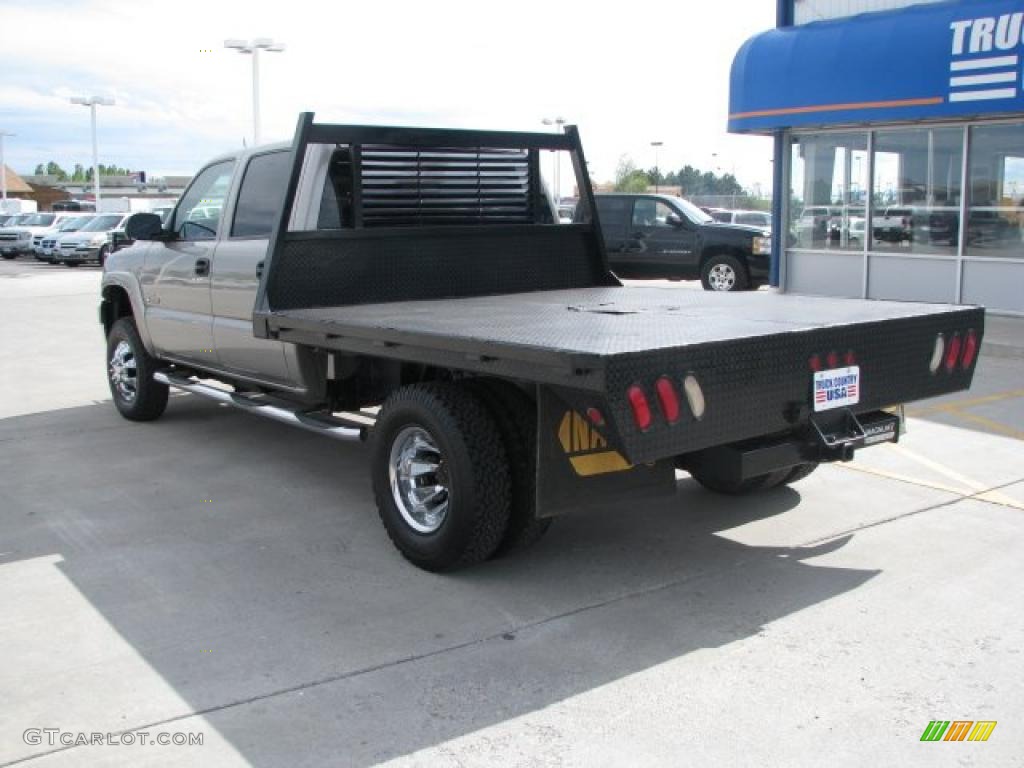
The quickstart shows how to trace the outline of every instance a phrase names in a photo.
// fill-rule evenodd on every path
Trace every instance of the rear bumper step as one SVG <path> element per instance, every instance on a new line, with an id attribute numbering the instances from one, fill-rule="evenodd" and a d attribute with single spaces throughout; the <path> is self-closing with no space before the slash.
<path id="1" fill-rule="evenodd" d="M 343 441 L 364 441 L 367 433 L 367 424 L 347 420 L 322 412 L 303 411 L 299 406 L 267 402 L 252 396 L 232 392 L 200 382 L 172 371 L 159 371 L 154 374 L 154 380 L 217 402 L 227 404 L 253 414 Z"/>

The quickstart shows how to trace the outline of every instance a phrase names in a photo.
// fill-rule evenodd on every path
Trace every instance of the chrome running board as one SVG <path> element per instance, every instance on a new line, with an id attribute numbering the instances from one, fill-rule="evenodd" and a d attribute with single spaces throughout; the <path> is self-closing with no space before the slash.
<path id="1" fill-rule="evenodd" d="M 356 441 L 365 440 L 370 425 L 352 420 L 346 420 L 321 411 L 302 411 L 299 406 L 290 406 L 265 402 L 255 397 L 218 388 L 170 371 L 159 371 L 153 374 L 154 380 L 172 387 L 273 420 L 343 441 Z"/>

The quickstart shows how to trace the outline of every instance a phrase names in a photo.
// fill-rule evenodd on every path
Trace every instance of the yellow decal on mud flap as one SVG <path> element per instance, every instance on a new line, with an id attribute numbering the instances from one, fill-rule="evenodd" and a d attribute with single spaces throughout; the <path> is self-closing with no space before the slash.
<path id="1" fill-rule="evenodd" d="M 573 411 L 567 411 L 560 422 L 558 429 L 558 439 L 576 474 L 580 476 L 589 476 L 627 470 L 633 468 L 621 454 L 613 450 L 608 450 L 607 440 L 581 415 Z"/>

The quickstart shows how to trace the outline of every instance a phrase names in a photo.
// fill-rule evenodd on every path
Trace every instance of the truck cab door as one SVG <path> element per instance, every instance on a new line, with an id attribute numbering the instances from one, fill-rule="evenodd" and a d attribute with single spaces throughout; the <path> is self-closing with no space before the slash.
<path id="1" fill-rule="evenodd" d="M 666 202 L 655 198 L 642 197 L 635 200 L 630 230 L 629 250 L 634 253 L 638 268 L 648 277 L 693 277 L 697 263 L 695 226 L 684 216 Z"/>
<path id="2" fill-rule="evenodd" d="M 170 228 L 175 234 L 174 239 L 154 242 L 147 254 L 143 277 L 143 290 L 146 306 L 146 321 L 153 344 L 158 352 L 167 356 L 217 368 L 218 358 L 214 348 L 212 329 L 211 272 L 224 203 L 230 184 L 235 163 L 229 160 L 210 165 L 195 177 L 174 211 Z"/>
<path id="3" fill-rule="evenodd" d="M 630 264 L 626 258 L 627 230 L 632 205 L 630 198 L 621 196 L 596 196 L 595 202 L 602 233 L 611 268 L 618 274 L 629 277 L 630 271 Z"/>
<path id="4" fill-rule="evenodd" d="M 262 266 L 267 255 L 272 228 L 280 215 L 291 166 L 289 150 L 279 150 L 251 156 L 242 172 L 241 182 L 231 207 L 230 227 L 219 243 L 213 265 L 211 288 L 214 344 L 223 368 L 249 377 L 285 384 L 296 384 L 287 364 L 286 345 L 278 341 L 256 338 L 253 332 L 252 319 Z"/>

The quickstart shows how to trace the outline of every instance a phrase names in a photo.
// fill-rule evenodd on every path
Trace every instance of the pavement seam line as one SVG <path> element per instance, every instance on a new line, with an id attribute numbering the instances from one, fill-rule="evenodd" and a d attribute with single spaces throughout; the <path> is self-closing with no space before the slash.
<path id="1" fill-rule="evenodd" d="M 836 539 L 876 527 L 949 506 L 968 500 L 976 500 L 996 506 L 1007 506 L 983 497 L 989 493 L 997 491 L 1024 482 L 1024 477 L 994 487 L 986 491 L 947 500 L 916 510 L 912 510 L 898 515 L 864 524 L 821 537 L 809 540 L 796 546 L 809 547 L 823 544 Z"/>

